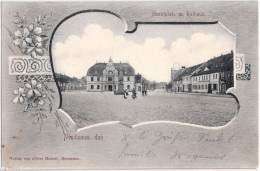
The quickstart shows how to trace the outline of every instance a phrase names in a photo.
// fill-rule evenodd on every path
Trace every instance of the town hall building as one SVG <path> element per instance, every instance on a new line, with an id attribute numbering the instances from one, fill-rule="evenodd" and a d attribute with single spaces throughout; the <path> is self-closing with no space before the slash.
<path id="1" fill-rule="evenodd" d="M 133 67 L 128 63 L 113 63 L 111 56 L 108 62 L 109 63 L 97 63 L 92 66 L 88 69 L 87 76 L 87 91 L 100 91 L 98 92 L 106 91 L 123 92 L 125 89 L 130 90 L 134 88 L 135 84 L 135 71 Z"/>

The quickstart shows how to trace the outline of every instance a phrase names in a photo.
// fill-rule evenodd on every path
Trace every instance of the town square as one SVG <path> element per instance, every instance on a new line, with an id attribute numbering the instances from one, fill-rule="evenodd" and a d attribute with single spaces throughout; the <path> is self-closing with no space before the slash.
<path id="1" fill-rule="evenodd" d="M 237 112 L 238 107 L 236 101 L 232 96 L 226 95 L 215 95 L 184 93 L 180 93 L 168 92 L 164 89 L 159 89 L 152 91 L 148 91 L 148 96 L 142 96 L 141 92 L 137 93 L 137 97 L 134 101 L 130 96 L 128 99 L 123 99 L 122 95 L 115 95 L 110 92 L 99 92 L 75 91 L 62 92 L 62 109 L 68 113 L 76 124 L 77 127 L 80 128 L 98 123 L 101 123 L 111 121 L 120 121 L 130 126 L 147 121 L 176 121 L 184 123 L 189 123 L 199 125 L 215 127 L 216 126 L 222 126 L 230 122 Z"/>
<path id="2" fill-rule="evenodd" d="M 151 121 L 170 121 L 210 127 L 224 126 L 234 118 L 239 109 L 239 102 L 228 91 L 234 87 L 234 55 L 234 38 L 225 27 L 220 24 L 198 25 L 177 25 L 171 24 L 166 26 L 158 24 L 140 26 L 136 32 L 128 34 L 124 33 L 124 29 L 122 21 L 107 14 L 94 13 L 79 15 L 63 23 L 54 38 L 53 57 L 55 80 L 59 88 L 61 97 L 60 108 L 70 116 L 79 129 L 90 125 L 112 121 L 118 121 L 130 127 L 136 124 Z M 65 32 L 68 27 L 72 28 Z"/>

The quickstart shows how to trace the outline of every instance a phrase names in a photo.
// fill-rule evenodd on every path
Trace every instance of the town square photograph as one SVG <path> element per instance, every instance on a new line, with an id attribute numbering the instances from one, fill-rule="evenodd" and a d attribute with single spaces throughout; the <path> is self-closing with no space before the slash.
<path id="1" fill-rule="evenodd" d="M 107 13 L 91 12 L 77 15 L 65 21 L 58 29 L 53 38 L 52 56 L 55 78 L 61 93 L 61 108 L 69 115 L 79 128 L 109 121 L 120 121 L 129 126 L 148 121 L 173 121 L 211 127 L 223 126 L 231 121 L 238 111 L 239 105 L 236 99 L 226 91 L 234 86 L 234 74 L 233 70 L 234 60 L 235 38 L 221 23 L 203 24 L 142 24 L 132 33 L 125 33 L 125 22 L 116 16 Z"/>

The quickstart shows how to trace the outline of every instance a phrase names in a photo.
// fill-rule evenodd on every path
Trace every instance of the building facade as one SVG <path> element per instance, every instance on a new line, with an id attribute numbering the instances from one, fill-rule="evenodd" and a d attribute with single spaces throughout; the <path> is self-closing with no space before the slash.
<path id="1" fill-rule="evenodd" d="M 173 79 L 173 83 L 171 83 L 175 86 L 173 90 L 173 91 L 178 92 L 197 92 L 221 94 L 226 93 L 227 89 L 234 86 L 233 73 L 233 51 L 231 51 L 231 53 L 217 57 L 215 57 L 211 59 L 204 63 L 198 65 L 183 69 L 183 68 L 177 71 L 178 75 L 176 75 Z"/>
<path id="2" fill-rule="evenodd" d="M 113 63 L 112 59 L 110 58 L 108 62 L 109 63 L 97 63 L 88 69 L 87 76 L 87 91 L 97 91 L 95 92 L 107 91 L 122 92 L 126 89 L 130 90 L 134 88 L 135 80 L 135 71 L 133 67 L 128 63 Z"/>

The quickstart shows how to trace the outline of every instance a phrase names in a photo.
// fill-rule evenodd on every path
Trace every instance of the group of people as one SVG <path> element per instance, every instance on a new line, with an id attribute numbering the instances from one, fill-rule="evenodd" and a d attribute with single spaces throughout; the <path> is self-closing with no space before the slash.
<path id="1" fill-rule="evenodd" d="M 142 89 L 142 96 L 147 96 L 147 87 L 143 86 Z"/>
<path id="2" fill-rule="evenodd" d="M 137 93 L 135 88 L 133 88 L 131 92 L 132 92 L 132 97 L 133 99 L 137 98 Z M 142 89 L 142 96 L 147 96 L 147 88 L 143 86 Z M 124 92 L 124 99 L 127 99 L 128 93 L 127 89 L 125 89 Z"/>

